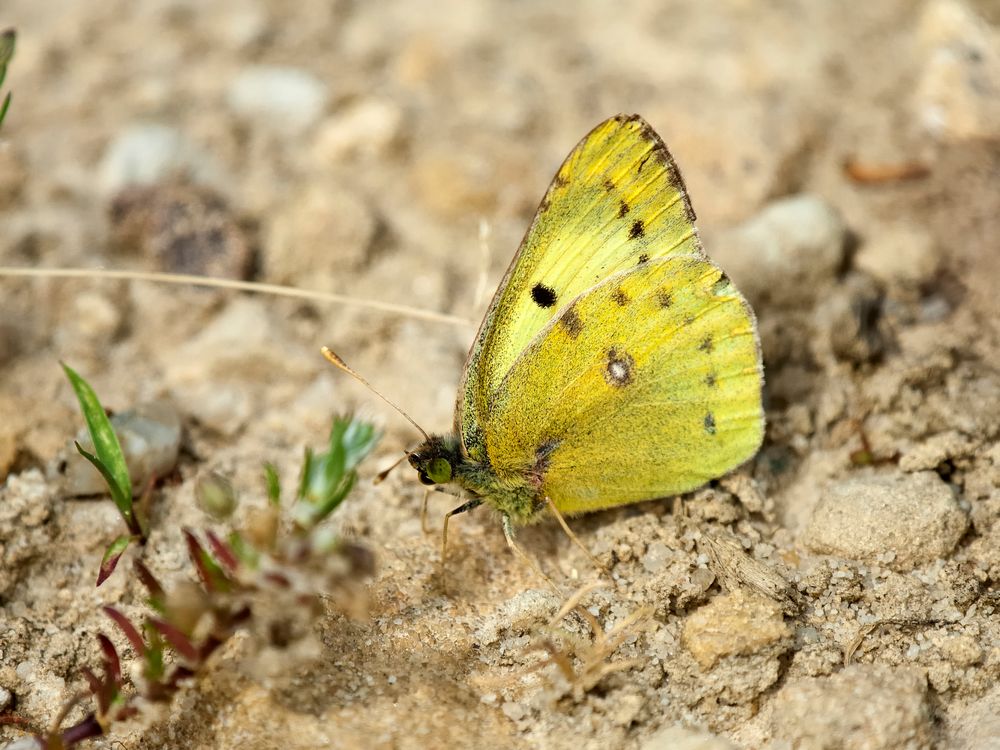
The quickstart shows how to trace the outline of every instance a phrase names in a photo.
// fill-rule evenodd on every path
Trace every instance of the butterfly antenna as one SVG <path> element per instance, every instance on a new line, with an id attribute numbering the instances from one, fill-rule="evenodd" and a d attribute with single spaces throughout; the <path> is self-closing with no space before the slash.
<path id="1" fill-rule="evenodd" d="M 430 440 L 428 433 L 413 420 L 408 414 L 373 387 L 368 381 L 346 364 L 342 358 L 329 348 L 325 346 L 321 348 L 321 352 L 328 362 L 354 378 L 382 400 L 394 409 L 413 425 L 423 436 L 426 440 Z"/>
<path id="2" fill-rule="evenodd" d="M 373 480 L 373 484 L 379 484 L 383 482 L 393 470 L 397 467 L 406 459 L 411 455 L 411 451 L 404 451 L 403 456 L 398 459 L 388 467 L 377 474 Z"/>

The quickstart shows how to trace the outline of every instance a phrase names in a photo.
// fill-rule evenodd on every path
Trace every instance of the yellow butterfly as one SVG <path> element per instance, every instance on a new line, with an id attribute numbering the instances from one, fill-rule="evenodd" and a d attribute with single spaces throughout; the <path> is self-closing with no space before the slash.
<path id="1" fill-rule="evenodd" d="M 754 312 L 722 271 L 703 253 L 694 224 L 695 217 L 679 172 L 663 141 L 641 117 L 618 115 L 598 125 L 573 150 L 557 172 L 491 304 L 468 356 L 457 400 L 453 434 L 430 437 L 407 457 L 425 485 L 452 485 L 470 500 L 448 516 L 488 503 L 500 512 L 508 541 L 512 543 L 513 525 L 536 521 L 550 503 L 559 513 L 574 514 L 688 492 L 742 464 L 755 454 L 763 438 L 762 365 Z"/>

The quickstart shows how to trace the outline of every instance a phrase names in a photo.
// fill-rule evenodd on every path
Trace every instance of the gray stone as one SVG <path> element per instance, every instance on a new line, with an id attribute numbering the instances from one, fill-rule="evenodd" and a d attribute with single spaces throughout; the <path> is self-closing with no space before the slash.
<path id="1" fill-rule="evenodd" d="M 178 459 L 181 439 L 181 422 L 179 414 L 173 406 L 164 402 L 151 402 L 114 415 L 111 419 L 123 451 L 133 484 L 133 492 L 138 493 L 143 490 L 151 477 L 163 477 L 172 471 Z M 67 460 L 64 489 L 69 496 L 86 496 L 104 493 L 108 489 L 105 481 L 93 466 L 77 452 L 71 443 L 67 448 Z M 93 452 L 93 443 L 86 429 L 82 429 L 76 439 L 89 452 Z"/>
<path id="2" fill-rule="evenodd" d="M 927 700 L 927 681 L 919 670 L 895 669 L 886 666 L 857 664 L 829 677 L 805 678 L 789 681 L 776 696 L 771 721 L 775 739 L 784 740 L 798 750 L 829 750 L 891 748 L 918 750 L 931 747 L 932 728 Z"/>
<path id="3" fill-rule="evenodd" d="M 847 228 L 838 212 L 823 199 L 810 195 L 799 195 L 773 202 L 752 219 L 715 238 L 709 250 L 712 257 L 725 269 L 736 285 L 754 304 L 763 303 L 792 306 L 813 303 L 819 290 L 833 282 L 844 262 L 847 236 Z"/>
<path id="4" fill-rule="evenodd" d="M 949 487 L 932 471 L 910 474 L 873 475 L 854 477 L 834 483 L 827 488 L 813 512 L 803 538 L 804 544 L 816 552 L 887 565 L 898 570 L 906 570 L 946 556 L 953 550 L 968 526 L 968 516 L 960 507 Z"/>
<path id="5" fill-rule="evenodd" d="M 179 131 L 166 125 L 154 123 L 138 123 L 129 127 L 117 136 L 108 146 L 98 168 L 99 180 L 102 189 L 108 194 L 115 194 L 129 185 L 149 184 L 172 177 L 182 176 L 200 182 L 210 182 L 217 178 L 218 171 L 209 156 L 192 143 Z"/>

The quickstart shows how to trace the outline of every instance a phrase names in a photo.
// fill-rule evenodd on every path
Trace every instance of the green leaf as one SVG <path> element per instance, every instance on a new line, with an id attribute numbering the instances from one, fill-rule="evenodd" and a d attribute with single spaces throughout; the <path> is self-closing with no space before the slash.
<path id="1" fill-rule="evenodd" d="M 16 40 L 16 31 L 13 29 L 8 29 L 0 33 L 0 84 L 3 84 L 3 76 L 5 75 L 7 66 L 12 58 L 15 50 Z"/>
<path id="2" fill-rule="evenodd" d="M 16 33 L 12 28 L 0 33 L 0 85 L 2 85 L 6 76 L 7 68 L 8 64 L 14 53 L 16 38 Z M 0 107 L 0 123 L 1 125 L 7 113 L 11 99 L 11 95 L 9 92 L 4 98 Z"/>
<path id="3" fill-rule="evenodd" d="M 130 476 L 118 438 L 96 394 L 87 382 L 66 364 L 61 364 L 73 387 L 85 418 L 90 435 L 94 443 L 96 456 L 89 454 L 77 443 L 77 450 L 100 471 L 108 485 L 111 496 L 130 531 L 136 534 L 142 534 L 134 515 L 133 508 Z"/>
<path id="4" fill-rule="evenodd" d="M 230 546 L 243 564 L 252 569 L 256 569 L 259 563 L 260 555 L 256 549 L 244 539 L 238 531 L 234 531 L 229 534 L 228 541 Z"/>
<path id="5" fill-rule="evenodd" d="M 272 506 L 276 507 L 280 505 L 280 497 L 281 493 L 280 480 L 276 467 L 270 463 L 265 463 L 264 470 L 268 499 Z"/>
<path id="6" fill-rule="evenodd" d="M 336 417 L 331 428 L 327 451 L 314 456 L 307 450 L 299 493 L 300 504 L 295 508 L 295 521 L 301 528 L 311 528 L 324 519 L 338 507 L 354 486 L 357 477 L 355 469 L 360 462 L 374 447 L 380 436 L 372 424 L 351 418 Z"/>
<path id="7" fill-rule="evenodd" d="M 122 535 L 115 539 L 108 547 L 105 552 L 100 565 L 96 586 L 100 586 L 113 572 L 123 554 L 132 540 L 132 535 Z"/>

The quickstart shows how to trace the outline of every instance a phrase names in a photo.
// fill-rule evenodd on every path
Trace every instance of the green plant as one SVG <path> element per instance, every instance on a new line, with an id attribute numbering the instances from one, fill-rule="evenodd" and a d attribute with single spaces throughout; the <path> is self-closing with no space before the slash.
<path id="1" fill-rule="evenodd" d="M 82 669 L 96 706 L 74 725 L 33 735 L 42 750 L 65 750 L 93 737 L 104 736 L 115 723 L 139 713 L 141 704 L 168 704 L 188 679 L 199 675 L 214 652 L 239 629 L 246 628 L 268 641 L 258 646 L 285 649 L 311 632 L 309 625 L 322 611 L 322 600 L 330 601 L 355 614 L 363 597 L 362 580 L 374 571 L 373 555 L 364 547 L 341 540 L 322 524 L 344 500 L 357 480 L 356 466 L 374 447 L 380 436 L 371 424 L 349 417 L 335 417 L 325 452 L 314 454 L 307 449 L 289 520 L 284 518 L 279 475 L 272 465 L 265 466 L 267 504 L 248 514 L 245 524 L 225 538 L 210 529 L 183 532 L 198 579 L 165 587 L 141 561 L 135 561 L 135 574 L 148 591 L 149 614 L 139 626 L 115 606 L 102 609 L 133 649 L 142 666 L 132 689 L 122 671 L 120 654 L 107 634 L 98 634 L 101 670 Z M 201 506 L 215 518 L 231 515 L 237 504 L 228 480 L 210 474 L 195 487 Z M 92 416 L 98 402 L 86 386 L 81 402 Z M 94 419 L 106 444 L 110 442 L 99 419 Z M 111 489 L 114 472 L 102 471 Z M 84 381 L 71 375 L 75 387 Z"/>
<path id="2" fill-rule="evenodd" d="M 61 364 L 75 392 L 85 419 L 90 436 L 94 444 L 94 453 L 90 453 L 81 446 L 79 442 L 74 442 L 78 452 L 94 466 L 102 475 L 129 533 L 118 537 L 107 547 L 101 562 L 97 580 L 98 587 L 111 575 L 128 546 L 134 541 L 144 543 L 148 535 L 148 521 L 143 510 L 145 503 L 133 504 L 132 483 L 126 461 L 117 436 L 105 410 L 92 387 L 77 373 L 65 364 Z"/>
<path id="3" fill-rule="evenodd" d="M 8 65 L 15 51 L 16 39 L 16 33 L 14 29 L 8 29 L 0 33 L 0 87 L 2 87 L 6 74 Z M 11 93 L 8 92 L 0 104 L 0 124 L 1 126 L 7 113 L 11 99 Z"/>

